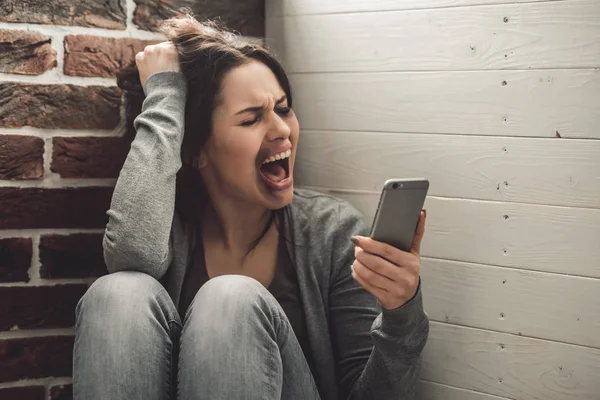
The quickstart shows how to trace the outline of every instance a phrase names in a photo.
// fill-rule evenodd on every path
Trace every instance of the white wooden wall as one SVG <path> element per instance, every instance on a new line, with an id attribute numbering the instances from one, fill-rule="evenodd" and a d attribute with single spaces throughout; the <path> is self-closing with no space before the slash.
<path id="1" fill-rule="evenodd" d="M 291 77 L 302 134 L 296 175 L 298 183 L 349 199 L 371 220 L 383 180 L 392 177 L 428 177 L 431 182 L 422 274 L 426 309 L 432 321 L 430 338 L 425 352 L 420 400 L 600 400 L 600 0 L 271 0 L 267 2 L 267 41 L 281 56 Z"/>

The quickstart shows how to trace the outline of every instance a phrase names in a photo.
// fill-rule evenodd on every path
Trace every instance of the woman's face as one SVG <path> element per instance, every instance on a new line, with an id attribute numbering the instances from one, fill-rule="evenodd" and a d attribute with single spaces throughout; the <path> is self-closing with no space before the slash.
<path id="1" fill-rule="evenodd" d="M 299 124 L 293 111 L 289 108 L 286 96 L 272 71 L 260 61 L 252 61 L 228 72 L 223 79 L 217 105 L 213 113 L 213 132 L 203 149 L 201 160 L 201 174 L 213 196 L 224 196 L 272 210 L 282 208 L 291 202 L 293 197 L 293 169 L 299 134 Z"/>

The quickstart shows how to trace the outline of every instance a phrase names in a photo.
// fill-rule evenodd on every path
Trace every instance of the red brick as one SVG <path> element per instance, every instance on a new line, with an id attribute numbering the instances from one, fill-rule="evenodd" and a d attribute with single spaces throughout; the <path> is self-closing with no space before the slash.
<path id="1" fill-rule="evenodd" d="M 118 87 L 82 86 L 60 84 L 52 85 L 30 84 L 11 82 L 0 82 L 0 127 L 13 128 L 27 126 L 42 128 L 87 129 L 113 129 L 118 125 L 120 118 L 121 91 Z"/>
<path id="2" fill-rule="evenodd" d="M 32 239 L 28 238 L 8 238 L 4 239 L 0 239 L 0 282 L 29 282 L 28 270 L 30 266 L 32 257 Z"/>
<path id="3" fill-rule="evenodd" d="M 0 331 L 6 331 L 16 326 L 20 329 L 51 328 L 63 328 L 73 326 L 75 321 L 75 308 L 77 303 L 89 287 L 85 284 L 74 284 L 72 285 L 40 286 L 24 286 L 0 287 Z"/>
<path id="4" fill-rule="evenodd" d="M 77 137 L 55 137 L 53 140 L 53 157 L 51 165 L 51 170 L 59 174 L 64 178 L 117 178 L 123 165 L 130 147 L 130 141 L 123 138 Z"/>
<path id="5" fill-rule="evenodd" d="M 60 278 L 79 278 L 98 277 L 108 273 L 103 259 L 102 234 L 74 234 L 70 235 L 42 235 L 39 248 L 41 265 L 40 276 L 45 279 Z"/>
<path id="6" fill-rule="evenodd" d="M 264 37 L 265 16 L 264 11 L 265 7 L 264 0 L 222 0 L 218 1 L 210 0 L 134 0 L 137 6 L 134 12 L 134 23 L 142 29 L 156 31 L 160 21 L 174 15 L 175 11 L 182 7 L 190 8 L 198 20 L 218 18 L 230 28 L 249 36 Z"/>
<path id="7" fill-rule="evenodd" d="M 72 336 L 54 336 L 52 337 L 43 337 L 8 339 L 0 340 L 0 382 L 10 382 L 28 378 L 59 377 L 67 377 L 72 375 L 72 354 L 74 341 Z"/>
<path id="8" fill-rule="evenodd" d="M 19 30 L 12 30 L 0 29 L 0 43 L 2 44 L 0 48 L 0 72 L 33 75 L 38 75 L 57 66 L 56 52 L 51 46 L 51 37 L 35 32 Z"/>
<path id="9" fill-rule="evenodd" d="M 0 2 L 0 21 L 60 25 L 67 25 L 124 30 L 126 26 L 126 0 L 5 0 Z"/>
<path id="10" fill-rule="evenodd" d="M 38 179 L 43 177 L 43 165 L 44 141 L 40 138 L 31 136 L 13 135 L 0 135 L 0 179 L 11 180 L 19 180 Z"/>
<path id="11" fill-rule="evenodd" d="M 24 386 L 20 387 L 4 388 L 0 389 L 0 399 L 5 400 L 45 400 L 45 386 Z"/>
<path id="12" fill-rule="evenodd" d="M 105 228 L 107 221 L 106 212 L 109 208 L 113 187 L 95 187 L 52 189 L 28 188 L 0 187 L 0 229 L 68 228 Z"/>
<path id="13" fill-rule="evenodd" d="M 72 385 L 62 385 L 60 386 L 55 386 L 51 387 L 50 392 L 50 400 L 72 400 L 73 398 L 73 389 Z"/>
<path id="14" fill-rule="evenodd" d="M 115 77 L 118 70 L 128 65 L 135 59 L 135 55 L 144 49 L 148 45 L 157 43 L 161 40 L 144 40 L 128 38 L 114 38 L 100 37 L 89 35 L 70 35 L 65 37 L 64 46 L 65 50 L 64 69 L 64 75 L 90 77 Z"/>

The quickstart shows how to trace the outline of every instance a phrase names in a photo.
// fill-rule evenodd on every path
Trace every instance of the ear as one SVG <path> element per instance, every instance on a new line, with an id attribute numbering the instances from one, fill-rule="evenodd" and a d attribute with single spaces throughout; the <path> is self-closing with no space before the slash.
<path id="1" fill-rule="evenodd" d="M 193 160 L 193 166 L 198 169 L 201 169 L 207 166 L 207 160 L 204 152 L 202 150 L 199 155 L 195 156 Z"/>

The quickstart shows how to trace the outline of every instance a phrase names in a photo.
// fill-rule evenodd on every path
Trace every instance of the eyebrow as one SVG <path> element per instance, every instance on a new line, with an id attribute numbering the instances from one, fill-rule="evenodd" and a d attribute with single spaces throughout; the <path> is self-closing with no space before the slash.
<path id="1" fill-rule="evenodd" d="M 252 107 L 248 107 L 240 111 L 239 111 L 234 115 L 244 114 L 242 113 L 250 112 L 257 113 L 262 111 L 266 108 L 263 106 L 256 106 Z M 283 95 L 280 99 L 276 101 L 275 105 L 278 105 L 286 101 L 287 97 L 286 95 Z"/>

